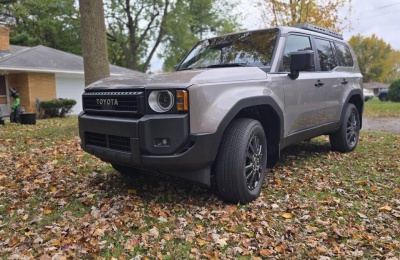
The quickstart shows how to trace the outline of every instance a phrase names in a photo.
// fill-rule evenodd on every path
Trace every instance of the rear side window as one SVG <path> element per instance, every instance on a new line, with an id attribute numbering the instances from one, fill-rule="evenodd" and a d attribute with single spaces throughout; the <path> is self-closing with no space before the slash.
<path id="1" fill-rule="evenodd" d="M 282 67 L 283 65 L 282 71 L 286 72 L 290 71 L 290 54 L 293 52 L 301 51 L 312 50 L 310 39 L 309 37 L 300 35 L 289 35 L 286 41 L 286 43 L 283 56 L 283 62 Z"/>
<path id="2" fill-rule="evenodd" d="M 334 69 L 337 65 L 335 54 L 333 48 L 331 44 L 328 40 L 318 39 L 319 38 L 315 39 L 316 48 L 318 53 L 319 62 L 321 71 L 330 71 Z"/>
<path id="3" fill-rule="evenodd" d="M 343 44 L 339 43 L 335 43 L 335 45 L 337 53 L 338 58 L 341 66 L 352 67 L 353 67 L 354 63 L 353 62 L 353 58 L 350 50 L 349 47 Z"/>

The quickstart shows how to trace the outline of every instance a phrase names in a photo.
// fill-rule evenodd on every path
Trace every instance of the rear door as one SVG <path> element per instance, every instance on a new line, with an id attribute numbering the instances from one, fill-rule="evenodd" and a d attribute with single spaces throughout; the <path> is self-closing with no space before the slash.
<path id="1" fill-rule="evenodd" d="M 321 123 L 325 125 L 338 121 L 340 117 L 342 104 L 341 103 L 341 97 L 343 94 L 344 87 L 346 79 L 345 78 L 345 74 L 341 72 L 337 69 L 338 65 L 337 58 L 335 54 L 335 48 L 332 41 L 326 39 L 315 37 L 314 42 L 317 55 L 316 73 L 318 76 L 317 80 L 321 82 L 320 88 L 325 98 L 325 106 L 323 112 L 321 116 Z"/>

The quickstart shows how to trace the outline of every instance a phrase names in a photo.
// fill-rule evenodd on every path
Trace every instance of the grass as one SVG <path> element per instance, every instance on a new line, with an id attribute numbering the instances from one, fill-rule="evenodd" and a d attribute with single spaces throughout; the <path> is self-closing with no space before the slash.
<path id="1" fill-rule="evenodd" d="M 380 101 L 377 97 L 374 97 L 374 98 L 364 103 L 365 104 L 364 109 L 364 116 L 373 118 L 376 117 L 400 117 L 400 102 L 397 103 L 388 101 L 389 102 L 384 102 Z"/>
<path id="2" fill-rule="evenodd" d="M 38 120 L 36 125 L 7 125 L 0 128 L 0 222 L 0 255 L 5 259 L 52 257 L 83 259 L 128 259 L 138 256 L 149 259 L 259 259 L 268 257 L 314 259 L 322 257 L 341 258 L 398 258 L 400 254 L 400 162 L 398 154 L 400 146 L 400 135 L 363 131 L 357 149 L 351 153 L 343 154 L 331 151 L 327 137 L 321 137 L 292 146 L 282 151 L 282 158 L 276 167 L 267 174 L 272 177 L 264 184 L 260 198 L 248 205 L 229 205 L 218 200 L 216 188 L 205 190 L 179 179 L 163 175 L 144 173 L 131 178 L 119 174 L 107 164 L 80 150 L 76 116 L 63 119 Z M 375 104 L 368 101 L 365 106 L 377 111 Z"/>

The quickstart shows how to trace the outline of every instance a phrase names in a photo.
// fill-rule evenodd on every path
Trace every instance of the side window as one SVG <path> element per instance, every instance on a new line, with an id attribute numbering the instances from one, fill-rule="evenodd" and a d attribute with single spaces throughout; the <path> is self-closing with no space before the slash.
<path id="1" fill-rule="evenodd" d="M 296 35 L 289 35 L 287 39 L 286 40 L 286 44 L 284 49 L 283 58 L 282 70 L 281 71 L 289 72 L 290 70 L 290 54 L 293 52 L 301 51 L 312 50 L 311 45 L 310 38 L 306 36 Z"/>
<path id="2" fill-rule="evenodd" d="M 352 67 L 353 67 L 354 64 L 352 55 L 350 50 L 349 47 L 343 44 L 335 42 L 335 45 L 337 53 L 338 58 L 341 66 Z"/>
<path id="3" fill-rule="evenodd" d="M 337 65 L 335 54 L 332 47 L 331 43 L 327 40 L 320 39 L 316 38 L 315 41 L 319 59 L 320 69 L 322 71 L 330 71 L 336 67 Z"/>

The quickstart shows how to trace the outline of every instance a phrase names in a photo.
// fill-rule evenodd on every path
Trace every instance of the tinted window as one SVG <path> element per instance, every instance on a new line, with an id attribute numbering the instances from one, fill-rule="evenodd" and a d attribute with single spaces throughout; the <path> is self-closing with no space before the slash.
<path id="1" fill-rule="evenodd" d="M 275 28 L 270 30 L 258 31 L 227 35 L 206 40 L 199 42 L 187 56 L 180 66 L 178 70 L 213 67 L 246 66 L 256 66 L 261 67 L 270 66 L 271 61 L 279 31 Z"/>
<path id="2" fill-rule="evenodd" d="M 343 44 L 337 43 L 335 43 L 337 54 L 339 61 L 341 66 L 353 67 L 354 63 L 353 62 L 353 58 L 350 51 L 349 47 Z"/>
<path id="3" fill-rule="evenodd" d="M 333 69 L 337 66 L 337 64 L 334 51 L 330 42 L 326 40 L 319 39 L 315 39 L 316 47 L 318 53 L 320 68 L 321 71 L 329 71 Z"/>
<path id="4" fill-rule="evenodd" d="M 293 52 L 301 51 L 312 50 L 311 45 L 310 38 L 306 36 L 294 35 L 289 35 L 286 41 L 286 43 L 283 56 L 283 71 L 290 71 L 290 54 Z"/>

